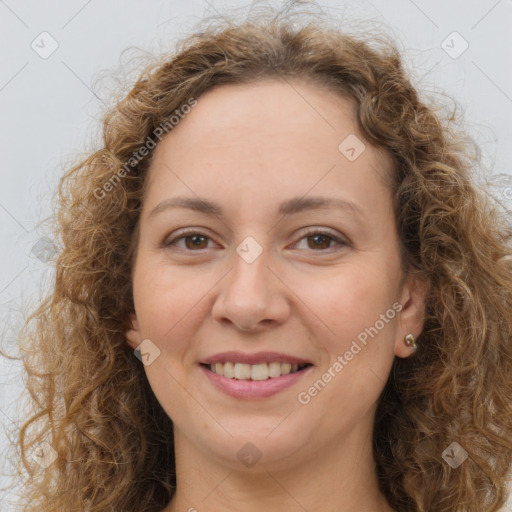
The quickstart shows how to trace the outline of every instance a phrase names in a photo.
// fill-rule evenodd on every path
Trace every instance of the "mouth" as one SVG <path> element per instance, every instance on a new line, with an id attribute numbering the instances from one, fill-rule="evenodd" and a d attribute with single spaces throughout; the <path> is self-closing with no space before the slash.
<path id="1" fill-rule="evenodd" d="M 262 381 L 274 379 L 291 374 L 302 372 L 312 365 L 311 363 L 293 364 L 285 362 L 274 361 L 255 364 L 251 364 L 226 361 L 227 362 L 205 363 L 200 363 L 204 368 L 213 373 L 228 379 L 232 379 L 246 381 Z"/>
<path id="2" fill-rule="evenodd" d="M 314 369 L 313 364 L 302 362 L 283 362 L 277 361 L 263 362 L 259 361 L 253 364 L 229 361 L 199 363 L 199 367 L 209 383 L 215 388 L 225 394 L 240 400 L 256 400 L 268 398 L 296 385 L 307 377 Z"/>
<path id="3" fill-rule="evenodd" d="M 270 351 L 263 351 L 255 353 L 246 353 L 239 351 L 228 351 L 214 355 L 202 360 L 198 365 L 206 379 L 215 388 L 225 394 L 238 399 L 253 400 L 268 398 L 296 385 L 314 370 L 314 366 L 310 361 L 288 354 Z"/>

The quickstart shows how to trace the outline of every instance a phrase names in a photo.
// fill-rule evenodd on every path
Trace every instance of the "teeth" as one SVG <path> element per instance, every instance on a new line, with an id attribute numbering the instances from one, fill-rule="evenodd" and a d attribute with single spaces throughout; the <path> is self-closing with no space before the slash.
<path id="1" fill-rule="evenodd" d="M 269 373 L 268 364 L 264 363 L 260 364 L 258 364 L 250 366 L 250 371 L 251 379 L 254 380 L 264 380 L 268 379 L 269 375 Z"/>
<path id="2" fill-rule="evenodd" d="M 215 363 L 217 368 L 217 364 L 222 367 L 222 371 L 221 375 L 222 375 L 228 378 L 234 378 L 234 364 L 229 362 L 224 364 L 220 363 Z M 216 371 L 216 368 L 215 370 L 212 371 Z"/>
<path id="3" fill-rule="evenodd" d="M 251 365 L 239 363 L 235 363 L 234 368 L 234 375 L 235 379 L 243 380 L 250 379 L 251 377 Z"/>
<path id="4" fill-rule="evenodd" d="M 281 366 L 281 374 L 284 375 L 289 374 L 291 371 L 291 364 L 287 363 L 282 363 Z"/>
<path id="5" fill-rule="evenodd" d="M 268 372 L 270 377 L 272 378 L 279 377 L 281 374 L 281 363 L 277 362 L 272 362 L 268 364 L 269 372 Z"/>
<path id="6" fill-rule="evenodd" d="M 254 380 L 258 381 L 265 380 L 269 378 L 274 378 L 293 373 L 307 365 L 302 365 L 276 362 L 255 364 L 253 365 L 242 363 L 237 363 L 227 362 L 225 363 L 216 363 L 209 365 L 209 369 L 216 374 L 229 378 L 233 378 L 239 380 Z"/>

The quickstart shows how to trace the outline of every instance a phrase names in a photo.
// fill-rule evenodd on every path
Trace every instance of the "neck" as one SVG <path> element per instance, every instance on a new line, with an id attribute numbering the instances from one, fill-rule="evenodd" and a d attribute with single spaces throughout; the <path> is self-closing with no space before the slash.
<path id="1" fill-rule="evenodd" d="M 161 512 L 223 512 L 242 509 L 246 512 L 279 512 L 286 510 L 301 512 L 305 510 L 329 512 L 394 512 L 379 490 L 371 446 L 371 428 L 365 432 L 355 430 L 335 446 L 330 445 L 323 453 L 308 454 L 304 462 L 275 469 L 276 465 L 267 467 L 257 464 L 243 471 L 208 456 L 196 448 L 180 430 L 175 429 L 175 446 L 177 481 L 177 491 L 168 506 Z M 299 461 L 301 456 L 296 453 L 292 456 Z"/>

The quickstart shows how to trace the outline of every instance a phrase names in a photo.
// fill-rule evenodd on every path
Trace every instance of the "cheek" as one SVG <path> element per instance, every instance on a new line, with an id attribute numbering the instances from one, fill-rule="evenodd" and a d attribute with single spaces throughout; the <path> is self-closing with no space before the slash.
<path id="1" fill-rule="evenodd" d="M 134 281 L 134 291 L 135 303 L 142 336 L 154 340 L 166 351 L 181 352 L 187 345 L 187 327 L 198 320 L 207 301 L 207 293 L 215 284 L 214 276 L 209 275 L 188 269 L 172 269 L 166 266 L 148 265 L 145 270 L 141 263 L 140 272 L 135 272 Z"/>
<path id="2" fill-rule="evenodd" d="M 150 365 L 145 367 L 147 379 L 158 401 L 172 420 L 195 424 L 205 424 L 205 418 L 192 396 L 187 390 L 191 388 L 190 369 L 195 362 L 195 346 L 190 343 L 207 313 L 208 303 L 207 293 L 215 283 L 214 276 L 205 276 L 200 273 L 184 269 L 173 269 L 155 264 L 150 264 L 144 269 L 141 264 L 140 271 L 134 275 L 134 289 L 135 303 L 142 336 L 154 342 L 160 350 L 160 356 Z"/>
<path id="3" fill-rule="evenodd" d="M 368 257 L 365 261 L 331 268 L 321 267 L 311 271 L 283 269 L 283 278 L 293 292 L 283 290 L 295 310 L 291 314 L 299 317 L 298 321 L 307 325 L 314 338 L 330 352 L 342 353 L 359 334 L 371 326 L 392 306 L 394 287 L 390 269 L 385 267 L 374 257 Z M 137 311 L 143 337 L 156 340 L 167 350 L 179 355 L 190 347 L 189 340 L 194 330 L 207 320 L 222 285 L 222 276 L 226 274 L 225 269 L 190 267 L 174 267 L 141 261 L 134 277 L 134 291 Z"/>
<path id="4" fill-rule="evenodd" d="M 304 291 L 302 295 L 304 302 L 318 317 L 324 325 L 335 345 L 348 343 L 366 328 L 373 325 L 391 308 L 394 301 L 394 286 L 389 274 L 384 271 L 377 271 L 368 266 L 347 266 L 347 268 L 338 269 L 329 276 L 321 279 L 312 279 L 304 280 L 301 287 Z"/>
<path id="5" fill-rule="evenodd" d="M 302 391 L 311 398 L 314 410 L 321 414 L 322 410 L 343 411 L 345 418 L 341 423 L 353 421 L 364 416 L 377 401 L 388 377 L 394 357 L 395 329 L 397 314 L 394 308 L 393 281 L 383 272 L 372 272 L 369 268 L 359 269 L 353 268 L 328 281 L 311 285 L 305 303 L 320 317 L 321 323 L 317 321 L 316 325 L 325 325 L 316 331 L 316 338 L 326 357 L 317 375 L 306 383 Z M 338 426 L 339 417 L 332 414 L 330 421 Z"/>

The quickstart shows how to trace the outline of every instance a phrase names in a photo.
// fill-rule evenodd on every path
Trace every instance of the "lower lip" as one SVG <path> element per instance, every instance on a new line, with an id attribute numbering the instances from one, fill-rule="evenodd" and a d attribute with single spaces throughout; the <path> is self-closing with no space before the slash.
<path id="1" fill-rule="evenodd" d="M 259 381 L 247 380 L 242 380 L 227 378 L 211 371 L 203 365 L 198 365 L 215 387 L 226 394 L 239 399 L 252 399 L 265 398 L 273 395 L 293 385 L 309 373 L 313 366 L 306 367 L 304 370 L 282 376 Z"/>

